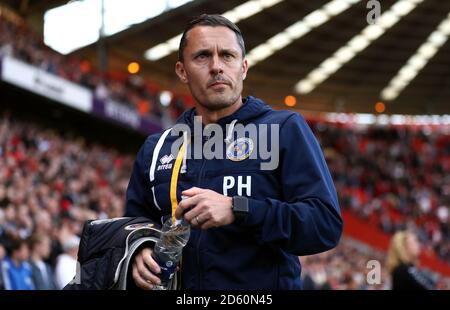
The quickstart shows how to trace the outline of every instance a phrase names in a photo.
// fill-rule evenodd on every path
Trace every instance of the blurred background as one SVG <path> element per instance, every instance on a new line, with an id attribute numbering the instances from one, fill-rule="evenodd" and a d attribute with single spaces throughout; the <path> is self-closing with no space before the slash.
<path id="1" fill-rule="evenodd" d="M 123 216 L 126 190 L 135 154 L 147 136 L 170 126 L 184 110 L 193 106 L 193 99 L 174 73 L 180 34 L 187 22 L 203 13 L 222 14 L 238 25 L 244 36 L 250 68 L 243 94 L 260 97 L 275 108 L 292 110 L 304 115 L 320 143 L 336 185 L 345 225 L 342 241 L 336 249 L 319 255 L 302 257 L 304 285 L 310 289 L 392 289 L 390 257 L 414 267 L 413 277 L 423 288 L 450 289 L 450 250 L 449 227 L 450 183 L 450 1 L 430 0 L 313 0 L 234 0 L 224 1 L 202 0 L 82 0 L 78 1 L 18 0 L 0 0 L 0 289 L 60 289 L 74 277 L 79 238 L 84 221 Z M 406 229 L 413 233 L 421 249 L 404 260 L 398 252 L 411 250 L 410 242 L 393 244 L 393 234 Z"/>

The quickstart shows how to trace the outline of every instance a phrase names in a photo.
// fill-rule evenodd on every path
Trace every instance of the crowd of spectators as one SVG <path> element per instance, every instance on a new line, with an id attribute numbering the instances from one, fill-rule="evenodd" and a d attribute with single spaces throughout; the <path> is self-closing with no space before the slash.
<path id="1" fill-rule="evenodd" d="M 46 129 L 37 124 L 20 121 L 7 113 L 0 117 L 0 264 L 1 268 L 0 287 L 11 289 L 18 288 L 50 289 L 63 287 L 75 273 L 75 261 L 81 228 L 85 220 L 118 217 L 123 215 L 125 193 L 131 170 L 134 155 L 121 154 L 117 150 L 86 142 L 82 137 L 68 137 L 52 129 Z M 389 232 L 402 228 L 406 224 L 415 226 L 421 237 L 423 245 L 432 247 L 448 258 L 448 252 L 443 252 L 444 248 L 448 249 L 448 218 L 442 217 L 442 207 L 448 210 L 449 170 L 449 136 L 438 132 L 415 131 L 407 128 L 389 129 L 385 128 L 351 129 L 324 123 L 313 123 L 312 127 L 323 148 L 337 187 L 342 207 L 352 210 L 364 220 L 377 225 Z M 337 248 L 326 253 L 300 258 L 303 262 L 303 277 L 305 288 L 316 289 L 389 289 L 390 279 L 384 267 L 385 253 L 376 251 L 366 245 L 344 237 Z M 381 282 L 369 283 L 366 278 L 371 270 L 367 263 L 375 260 L 381 263 Z M 450 288 L 448 280 L 435 275 L 438 288 Z M 391 224 L 386 226 L 386 217 Z M 430 202 L 423 202 L 429 196 Z"/>
<path id="2" fill-rule="evenodd" d="M 339 195 L 341 207 L 350 210 L 369 223 L 377 226 L 387 233 L 392 233 L 400 229 L 413 228 L 417 230 L 420 240 L 426 247 L 431 248 L 444 260 L 450 264 L 449 210 L 450 206 L 450 130 L 449 126 L 431 129 L 427 127 L 392 127 L 386 126 L 354 127 L 338 126 L 334 124 L 314 123 L 312 127 L 323 149 Z"/>
<path id="3" fill-rule="evenodd" d="M 8 18 L 9 14 L 0 15 L 0 58 L 4 56 L 10 56 L 23 61 L 47 72 L 91 89 L 97 98 L 103 100 L 112 100 L 132 108 L 143 117 L 155 117 L 159 119 L 168 114 L 169 123 L 174 121 L 185 108 L 186 97 L 178 96 L 173 96 L 168 107 L 162 105 L 160 101 L 161 91 L 158 86 L 147 81 L 138 74 L 129 74 L 117 72 L 99 72 L 89 61 L 80 59 L 72 55 L 62 55 L 52 50 L 45 45 L 40 37 L 30 30 L 26 24 L 18 17 Z"/>
<path id="4" fill-rule="evenodd" d="M 315 290 L 388 290 L 392 288 L 392 280 L 386 265 L 386 253 L 377 250 L 365 244 L 344 236 L 341 240 L 338 246 L 334 249 L 323 253 L 310 256 L 305 256 L 300 258 L 303 267 L 302 274 L 303 288 Z M 421 271 L 431 279 L 434 284 L 435 289 L 446 290 L 450 290 L 450 278 L 444 277 L 429 270 L 421 268 Z"/>
<path id="5" fill-rule="evenodd" d="M 5 114 L 0 116 L 0 289 L 48 289 L 61 288 L 75 275 L 75 262 L 80 233 L 84 221 L 122 216 L 126 189 L 134 156 L 122 154 L 116 150 L 96 144 L 89 144 L 82 138 L 67 137 L 53 130 L 44 129 L 36 124 L 24 123 Z M 311 126 L 322 147 L 336 186 L 342 208 L 350 210 L 369 224 L 377 226 L 388 234 L 406 227 L 414 227 L 423 246 L 436 252 L 442 259 L 450 264 L 449 210 L 450 206 L 450 128 L 352 126 L 313 122 Z M 142 116 L 164 117 L 165 111 L 159 100 L 159 90 L 138 75 L 122 75 L 97 72 L 89 62 L 73 56 L 63 56 L 45 46 L 40 38 L 19 19 L 0 16 L 0 57 L 11 56 L 58 76 L 89 88 L 98 99 L 117 101 L 134 109 Z M 380 262 L 383 267 L 385 254 L 345 237 L 337 248 L 322 254 L 302 257 L 304 287 L 312 289 L 390 289 L 390 280 L 386 268 L 380 268 L 380 283 L 368 283 L 369 261 Z M 185 109 L 185 103 L 181 97 L 174 97 L 168 114 L 174 119 Z M 449 279 L 433 275 L 439 288 L 450 289 Z"/>
<path id="6" fill-rule="evenodd" d="M 55 273 L 55 286 L 61 288 L 66 279 L 73 277 L 76 269 L 63 267 L 72 264 L 76 256 L 77 239 L 80 234 L 84 221 L 91 219 L 102 219 L 122 216 L 125 193 L 132 165 L 133 155 L 121 155 L 115 150 L 98 145 L 89 145 L 81 138 L 66 137 L 52 130 L 47 130 L 35 125 L 19 121 L 4 114 L 0 119 L 0 261 L 2 261 L 3 286 L 10 288 L 31 288 L 31 280 L 16 287 L 6 280 L 16 274 L 18 278 L 27 279 L 32 269 L 27 262 L 33 256 L 38 261 L 47 263 Z"/>

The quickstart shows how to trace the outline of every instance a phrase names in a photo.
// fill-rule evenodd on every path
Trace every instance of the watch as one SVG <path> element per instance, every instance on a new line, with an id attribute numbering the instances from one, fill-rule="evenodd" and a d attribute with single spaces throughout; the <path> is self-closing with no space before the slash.
<path id="1" fill-rule="evenodd" d="M 232 210 L 235 218 L 235 222 L 238 224 L 244 222 L 247 218 L 249 211 L 248 198 L 240 196 L 233 196 L 232 201 Z"/>

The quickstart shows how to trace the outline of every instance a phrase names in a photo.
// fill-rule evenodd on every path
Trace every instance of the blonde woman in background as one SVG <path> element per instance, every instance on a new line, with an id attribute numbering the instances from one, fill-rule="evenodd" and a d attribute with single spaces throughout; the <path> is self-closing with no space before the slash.
<path id="1" fill-rule="evenodd" d="M 415 290 L 425 290 L 434 288 L 434 284 L 431 279 L 416 267 L 418 262 L 421 249 L 416 235 L 411 231 L 399 231 L 392 237 L 387 257 L 387 267 L 392 279 L 392 289 Z"/>

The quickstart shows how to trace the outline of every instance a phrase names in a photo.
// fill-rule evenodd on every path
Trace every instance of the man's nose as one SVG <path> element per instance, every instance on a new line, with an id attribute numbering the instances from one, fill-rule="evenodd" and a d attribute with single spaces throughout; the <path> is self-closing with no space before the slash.
<path id="1" fill-rule="evenodd" d="M 215 54 L 211 59 L 210 68 L 210 72 L 213 74 L 222 73 L 223 71 L 223 65 L 219 55 Z"/>

